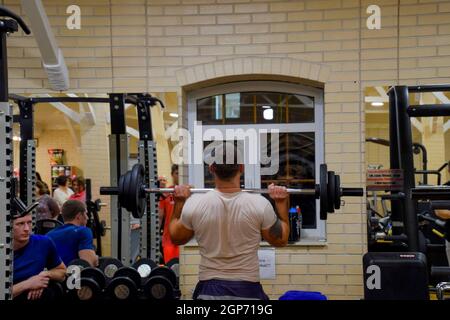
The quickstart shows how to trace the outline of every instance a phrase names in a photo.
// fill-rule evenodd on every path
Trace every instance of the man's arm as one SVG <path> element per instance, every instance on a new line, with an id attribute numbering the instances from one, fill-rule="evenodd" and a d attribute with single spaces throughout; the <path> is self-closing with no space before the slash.
<path id="1" fill-rule="evenodd" d="M 173 243 L 177 245 L 183 245 L 190 241 L 194 235 L 194 231 L 187 228 L 182 224 L 181 219 L 181 213 L 185 202 L 179 202 L 175 201 L 174 208 L 171 218 L 169 229 L 170 236 Z"/>
<path id="2" fill-rule="evenodd" d="M 47 271 L 44 271 L 39 274 L 29 278 L 29 279 L 25 280 L 13 285 L 13 291 L 12 289 L 13 298 L 27 291 L 37 290 L 41 290 L 47 287 L 50 279 L 49 274 L 48 276 Z"/>
<path id="3" fill-rule="evenodd" d="M 91 266 L 96 267 L 98 266 L 98 257 L 94 250 L 88 249 L 82 249 L 84 250 L 79 250 L 78 253 L 79 258 L 84 260 L 88 262 Z"/>
<path id="4" fill-rule="evenodd" d="M 435 212 L 436 216 L 440 218 L 441 219 L 447 220 L 450 219 L 450 210 L 435 210 Z"/>
<path id="5" fill-rule="evenodd" d="M 13 286 L 12 294 L 14 298 L 27 291 L 30 290 L 29 283 L 28 279 L 23 281 L 18 283 L 14 285 Z M 44 289 L 44 284 L 43 287 Z"/>
<path id="6" fill-rule="evenodd" d="M 289 234 L 290 231 L 288 213 L 288 195 L 284 187 L 278 187 L 271 185 L 269 187 L 269 192 L 271 197 L 275 202 L 276 211 L 278 212 L 278 216 L 274 224 L 269 228 L 262 230 L 262 234 L 263 238 L 273 246 L 278 247 L 286 246 L 288 242 Z"/>
<path id="7" fill-rule="evenodd" d="M 187 228 L 182 224 L 181 219 L 181 213 L 186 200 L 190 195 L 190 186 L 175 186 L 174 191 L 174 207 L 169 226 L 169 231 L 172 242 L 177 245 L 182 245 L 187 243 L 194 235 L 194 231 Z"/>
<path id="8" fill-rule="evenodd" d="M 50 269 L 51 270 L 41 272 L 41 274 L 47 275 L 50 280 L 61 282 L 64 281 L 66 273 L 66 267 L 64 263 L 62 261 L 59 265 L 54 268 Z"/>
<path id="9" fill-rule="evenodd" d="M 88 228 L 83 228 L 79 231 L 80 236 L 78 244 L 78 254 L 79 258 L 89 262 L 90 265 L 94 267 L 98 266 L 98 257 L 95 252 L 94 248 L 92 231 Z"/>

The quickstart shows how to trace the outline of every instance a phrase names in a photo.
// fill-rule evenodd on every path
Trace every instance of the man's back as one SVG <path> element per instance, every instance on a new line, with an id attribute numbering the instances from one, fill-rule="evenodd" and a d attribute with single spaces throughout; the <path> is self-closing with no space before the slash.
<path id="1" fill-rule="evenodd" d="M 184 226 L 194 231 L 196 239 L 199 245 L 202 259 L 200 265 L 199 280 L 222 279 L 242 280 L 255 282 L 259 282 L 259 266 L 257 252 L 261 238 L 261 230 L 269 228 L 275 223 L 276 217 L 270 202 L 262 196 L 243 192 L 231 193 L 222 193 L 215 190 L 202 195 L 192 195 L 185 204 L 181 216 L 181 220 Z"/>
<path id="2" fill-rule="evenodd" d="M 58 253 L 63 261 L 66 265 L 74 259 L 78 259 L 78 252 L 81 250 L 90 249 L 94 250 L 93 243 L 93 237 L 92 232 L 89 228 L 82 226 L 77 226 L 69 223 L 52 230 L 46 235 L 53 240 L 56 246 Z"/>

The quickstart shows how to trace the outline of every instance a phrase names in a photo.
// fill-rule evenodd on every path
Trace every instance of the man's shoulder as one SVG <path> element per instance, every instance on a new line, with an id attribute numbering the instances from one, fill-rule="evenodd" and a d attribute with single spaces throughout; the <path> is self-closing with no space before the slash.
<path id="1" fill-rule="evenodd" d="M 33 250 L 37 249 L 36 248 L 36 247 L 41 248 L 45 247 L 46 248 L 54 244 L 51 238 L 46 235 L 38 235 L 34 234 L 30 236 L 30 243 L 32 243 L 34 248 Z"/>
<path id="2" fill-rule="evenodd" d="M 31 236 L 30 234 L 30 241 L 34 242 L 49 241 L 48 237 L 45 235 L 32 234 Z"/>

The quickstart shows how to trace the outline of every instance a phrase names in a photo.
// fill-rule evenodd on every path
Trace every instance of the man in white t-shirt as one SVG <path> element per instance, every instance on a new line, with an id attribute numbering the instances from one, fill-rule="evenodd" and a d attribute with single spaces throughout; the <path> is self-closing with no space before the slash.
<path id="1" fill-rule="evenodd" d="M 226 143 L 215 148 L 212 154 L 214 159 L 209 169 L 214 176 L 216 189 L 205 194 L 196 194 L 191 196 L 189 185 L 175 186 L 174 195 L 174 209 L 169 228 L 173 243 L 180 245 L 187 243 L 194 236 L 198 243 L 201 257 L 199 268 L 199 281 L 193 295 L 193 299 L 259 299 L 264 300 L 268 298 L 259 282 L 259 268 L 258 251 L 262 235 L 271 245 L 279 247 L 287 245 L 289 233 L 288 208 L 288 195 L 285 187 L 269 185 L 269 194 L 275 203 L 278 216 L 269 201 L 261 195 L 241 192 L 240 185 L 240 176 L 245 168 L 239 159 L 238 151 L 232 144 Z"/>
<path id="2" fill-rule="evenodd" d="M 54 200 L 58 203 L 59 207 L 61 208 L 64 203 L 68 200 L 70 196 L 74 194 L 74 193 L 67 185 L 68 178 L 65 176 L 58 176 L 56 179 L 56 183 L 58 186 L 54 191 L 53 196 Z"/>

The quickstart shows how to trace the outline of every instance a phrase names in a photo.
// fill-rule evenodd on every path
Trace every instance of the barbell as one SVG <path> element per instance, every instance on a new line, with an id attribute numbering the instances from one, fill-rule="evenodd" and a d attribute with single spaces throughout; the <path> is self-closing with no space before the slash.
<path id="1" fill-rule="evenodd" d="M 117 187 L 100 187 L 100 195 L 117 195 L 120 206 L 130 212 L 136 218 L 140 218 L 144 215 L 146 206 L 146 193 L 168 193 L 173 192 L 173 188 L 148 188 L 145 185 L 145 171 L 143 165 L 139 164 L 135 164 L 132 169 L 128 171 L 119 178 L 119 182 Z M 331 171 L 327 171 L 327 164 L 320 164 L 320 175 L 319 179 L 320 183 L 315 185 L 315 188 L 307 189 L 297 189 L 287 188 L 289 194 L 303 195 L 313 197 L 320 200 L 320 220 L 327 220 L 327 213 L 332 213 L 341 206 L 341 197 L 345 196 L 358 197 L 362 197 L 364 194 L 363 188 L 341 188 L 340 181 L 340 176 Z M 241 189 L 245 192 L 256 193 L 268 193 L 269 189 Z M 192 188 L 190 193 L 204 193 L 214 189 L 201 188 Z"/>

